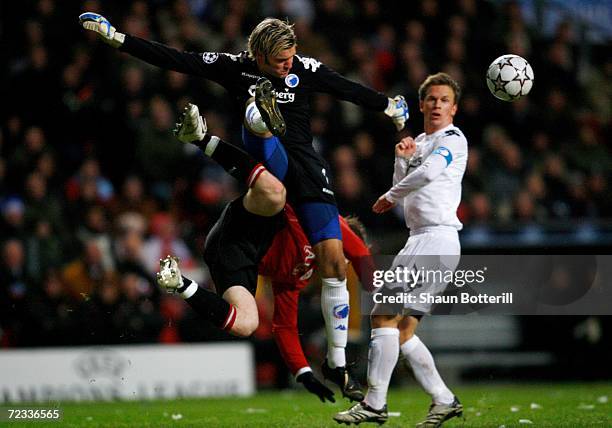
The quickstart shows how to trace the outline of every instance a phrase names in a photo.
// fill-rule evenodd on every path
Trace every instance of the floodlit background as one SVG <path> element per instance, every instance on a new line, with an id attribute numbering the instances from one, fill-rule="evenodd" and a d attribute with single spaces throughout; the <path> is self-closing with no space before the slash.
<path id="1" fill-rule="evenodd" d="M 170 129 L 186 102 L 198 103 L 214 135 L 239 143 L 241 116 L 224 89 L 207 81 L 155 68 L 114 50 L 80 28 L 77 18 L 82 11 L 102 12 L 119 31 L 162 42 L 183 50 L 237 53 L 245 48 L 246 36 L 264 16 L 288 17 L 295 24 L 300 54 L 314 56 L 351 78 L 389 95 L 404 94 L 412 114 L 404 134 L 416 136 L 422 131 L 422 117 L 418 111 L 417 88 L 428 74 L 444 70 L 460 82 L 464 92 L 455 123 L 463 130 L 471 146 L 459 215 L 466 228 L 460 233 L 464 252 L 473 254 L 536 253 L 598 254 L 608 252 L 612 241 L 612 55 L 612 3 L 605 1 L 490 1 L 478 0 L 393 2 L 324 0 L 249 1 L 177 0 L 72 2 L 43 0 L 0 4 L 0 246 L 0 349 L 28 350 L 35 347 L 188 343 L 234 340 L 198 319 L 183 301 L 160 293 L 153 280 L 159 258 L 169 253 L 179 255 L 188 274 L 211 287 L 201 255 L 204 238 L 225 204 L 240 193 L 239 185 L 220 168 L 173 138 Z M 429 344 L 450 384 L 463 380 L 548 379 L 610 379 L 611 322 L 607 317 L 431 317 L 422 322 L 421 338 Z M 320 94 L 312 100 L 314 145 L 330 161 L 340 213 L 358 215 L 366 225 L 375 253 L 395 254 L 408 237 L 401 211 L 376 217 L 369 207 L 391 184 L 393 145 L 399 139 L 389 118 Z M 494 98 L 485 87 L 485 71 L 492 60 L 506 52 L 521 55 L 532 64 L 536 80 L 530 95 L 509 105 Z M 252 339 L 257 387 L 287 387 L 292 382 L 271 338 L 271 300 L 264 286 L 260 298 L 261 326 Z M 304 349 L 317 370 L 326 349 L 316 283 L 301 300 L 300 319 Z M 369 334 L 367 317 L 352 316 L 350 354 L 364 373 Z"/>

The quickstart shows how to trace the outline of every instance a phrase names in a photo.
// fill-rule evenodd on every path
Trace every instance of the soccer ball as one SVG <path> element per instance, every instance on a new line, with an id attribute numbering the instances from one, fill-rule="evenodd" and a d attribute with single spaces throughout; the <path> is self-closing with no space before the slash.
<path id="1" fill-rule="evenodd" d="M 529 63 L 523 58 L 516 55 L 509 54 L 500 56 L 492 62 L 487 71 L 486 82 L 489 89 L 495 97 L 504 101 L 514 101 L 529 93 L 532 87 L 534 78 L 533 70 Z"/>

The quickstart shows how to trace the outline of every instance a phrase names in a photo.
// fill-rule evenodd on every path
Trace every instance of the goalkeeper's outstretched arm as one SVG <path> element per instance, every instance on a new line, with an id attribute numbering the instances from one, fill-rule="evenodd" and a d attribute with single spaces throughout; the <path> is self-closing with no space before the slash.
<path id="1" fill-rule="evenodd" d="M 203 76 L 218 81 L 217 77 L 223 75 L 222 70 L 225 61 L 219 61 L 214 64 L 207 64 L 202 59 L 202 54 L 190 52 L 183 52 L 157 42 L 149 41 L 117 31 L 104 16 L 87 11 L 79 16 L 79 21 L 83 28 L 95 32 L 106 43 L 148 63 L 162 68 L 187 74 Z"/>

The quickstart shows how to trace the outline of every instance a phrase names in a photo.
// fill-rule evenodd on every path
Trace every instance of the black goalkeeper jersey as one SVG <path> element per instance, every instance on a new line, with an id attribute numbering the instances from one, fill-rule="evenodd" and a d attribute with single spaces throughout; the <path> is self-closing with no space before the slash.
<path id="1" fill-rule="evenodd" d="M 284 78 L 265 76 L 270 80 L 277 91 L 277 101 L 287 125 L 287 133 L 281 140 L 284 144 L 311 144 L 312 140 L 310 125 L 310 97 L 313 92 L 321 92 L 331 94 L 339 99 L 349 101 L 369 109 L 382 112 L 387 106 L 388 100 L 386 95 L 347 79 L 315 59 L 296 54 L 289 75 Z M 148 63 L 167 69 L 192 75 L 201 76 L 225 87 L 243 111 L 247 100 L 254 95 L 256 81 L 262 76 L 254 60 L 249 59 L 246 52 L 235 54 L 208 52 L 200 53 L 182 52 L 159 43 L 144 40 L 134 36 L 126 35 L 125 41 L 120 49 Z"/>

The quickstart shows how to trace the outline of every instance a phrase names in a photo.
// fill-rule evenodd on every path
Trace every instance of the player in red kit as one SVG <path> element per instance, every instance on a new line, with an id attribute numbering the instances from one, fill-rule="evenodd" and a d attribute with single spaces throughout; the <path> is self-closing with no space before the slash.
<path id="1" fill-rule="evenodd" d="M 286 226 L 277 233 L 271 246 L 259 266 L 259 274 L 270 279 L 274 297 L 273 334 L 284 360 L 297 381 L 302 383 L 311 392 L 319 396 L 322 401 L 328 400 L 334 401 L 332 392 L 315 378 L 303 352 L 299 338 L 298 325 L 298 301 L 301 290 L 306 287 L 316 268 L 316 259 L 308 240 L 291 206 L 285 205 Z M 343 241 L 344 255 L 352 264 L 362 279 L 363 284 L 369 283 L 363 278 L 371 272 L 372 261 L 368 247 L 343 217 L 339 217 Z M 337 308 L 338 316 L 348 316 L 346 308 Z"/>

